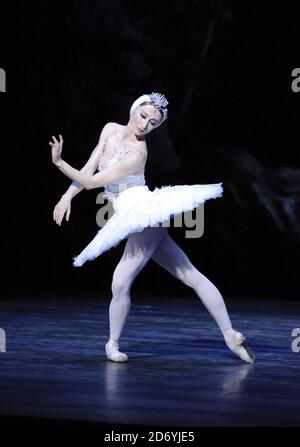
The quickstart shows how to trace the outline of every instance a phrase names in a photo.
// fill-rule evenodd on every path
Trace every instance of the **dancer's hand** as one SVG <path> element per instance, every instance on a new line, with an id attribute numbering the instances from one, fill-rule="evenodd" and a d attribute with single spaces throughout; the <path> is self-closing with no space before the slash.
<path id="1" fill-rule="evenodd" d="M 62 135 L 59 135 L 59 140 L 58 142 L 54 135 L 53 137 L 52 135 L 53 141 L 54 142 L 50 141 L 49 144 L 50 146 L 51 144 L 52 150 L 52 162 L 57 166 L 59 166 L 61 162 L 61 155 L 62 151 L 63 141 Z"/>
<path id="2" fill-rule="evenodd" d="M 71 199 L 64 195 L 63 195 L 60 200 L 55 207 L 53 213 L 53 220 L 54 220 L 56 224 L 60 226 L 65 214 L 66 214 L 66 221 L 69 221 L 71 210 Z"/>

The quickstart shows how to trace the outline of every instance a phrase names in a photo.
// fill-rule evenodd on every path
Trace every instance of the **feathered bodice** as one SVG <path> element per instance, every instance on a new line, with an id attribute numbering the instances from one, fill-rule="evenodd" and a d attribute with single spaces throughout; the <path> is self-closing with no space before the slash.
<path id="1" fill-rule="evenodd" d="M 145 179 L 144 175 L 130 175 L 123 178 L 118 182 L 113 183 L 105 186 L 105 191 L 107 195 L 112 194 L 116 197 L 124 190 L 132 187 L 137 186 L 145 185 Z M 98 171 L 102 171 L 117 162 L 122 155 L 126 153 L 126 149 L 121 146 L 115 155 L 110 160 L 106 160 L 101 153 L 98 167 Z"/>

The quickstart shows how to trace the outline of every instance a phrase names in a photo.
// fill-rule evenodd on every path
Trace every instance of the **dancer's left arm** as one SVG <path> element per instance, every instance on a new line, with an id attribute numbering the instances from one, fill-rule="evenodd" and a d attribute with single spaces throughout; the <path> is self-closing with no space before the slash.
<path id="1" fill-rule="evenodd" d="M 128 175 L 132 175 L 137 171 L 138 171 L 145 156 L 139 152 L 126 155 L 114 165 L 92 176 L 87 175 L 74 168 L 62 159 L 61 157 L 63 141 L 61 134 L 59 142 L 53 135 L 52 137 L 54 142 L 48 142 L 52 147 L 52 163 L 59 168 L 59 170 L 72 180 L 77 182 L 81 186 L 87 190 L 101 187 L 120 180 Z"/>

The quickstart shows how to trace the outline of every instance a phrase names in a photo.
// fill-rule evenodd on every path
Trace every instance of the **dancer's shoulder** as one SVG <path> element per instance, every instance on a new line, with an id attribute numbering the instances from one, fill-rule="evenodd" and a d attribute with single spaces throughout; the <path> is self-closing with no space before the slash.
<path id="1" fill-rule="evenodd" d="M 103 127 L 102 131 L 108 134 L 112 134 L 116 132 L 120 126 L 120 125 L 114 122 L 107 122 Z"/>

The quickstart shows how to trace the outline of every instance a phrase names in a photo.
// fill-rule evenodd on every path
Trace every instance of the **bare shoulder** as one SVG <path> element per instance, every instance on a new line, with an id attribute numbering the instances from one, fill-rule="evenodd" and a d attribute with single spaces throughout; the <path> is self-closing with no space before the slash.
<path id="1" fill-rule="evenodd" d="M 114 122 L 109 122 L 105 124 L 102 130 L 102 131 L 105 135 L 106 139 L 110 136 L 114 134 L 118 129 L 118 124 Z"/>
<path id="2" fill-rule="evenodd" d="M 102 147 L 103 148 L 110 137 L 115 132 L 115 128 L 114 123 L 108 122 L 110 123 L 106 123 L 102 128 L 100 133 L 98 146 L 102 151 Z"/>

